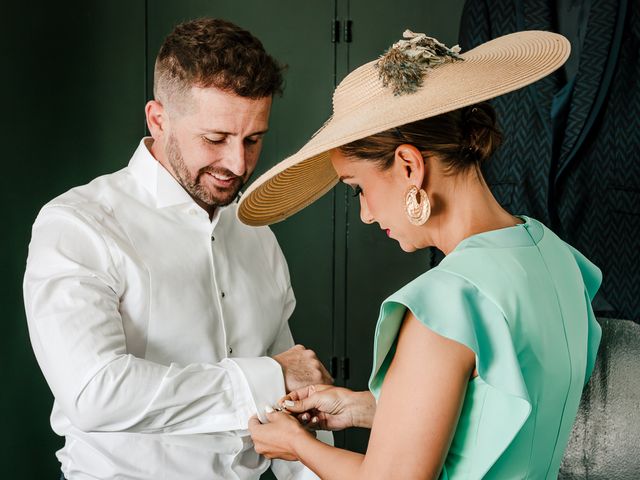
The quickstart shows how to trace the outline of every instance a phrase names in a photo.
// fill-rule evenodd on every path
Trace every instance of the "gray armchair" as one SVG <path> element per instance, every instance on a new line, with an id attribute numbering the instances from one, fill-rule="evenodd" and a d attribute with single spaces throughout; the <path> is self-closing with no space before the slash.
<path id="1" fill-rule="evenodd" d="M 599 319 L 603 332 L 601 344 L 593 374 L 584 391 L 576 421 L 563 460 L 558 478 L 562 480 L 640 480 L 640 325 L 627 320 L 604 319 Z"/>

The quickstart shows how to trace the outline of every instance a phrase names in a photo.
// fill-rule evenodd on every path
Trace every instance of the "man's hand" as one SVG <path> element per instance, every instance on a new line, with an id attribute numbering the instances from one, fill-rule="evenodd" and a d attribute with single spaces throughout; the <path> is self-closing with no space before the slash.
<path id="1" fill-rule="evenodd" d="M 376 403 L 374 397 L 369 391 L 355 392 L 346 388 L 323 385 L 313 385 L 290 392 L 284 400 L 290 400 L 285 404 L 287 411 L 298 415 L 300 422 L 313 429 L 331 430 L 333 431 L 353 427 L 371 428 L 376 408 Z"/>
<path id="2" fill-rule="evenodd" d="M 331 385 L 334 380 L 317 357 L 314 351 L 307 349 L 301 345 L 296 345 L 288 350 L 272 357 L 282 366 L 285 383 L 285 388 L 287 393 L 310 385 L 319 384 L 326 384 Z"/>

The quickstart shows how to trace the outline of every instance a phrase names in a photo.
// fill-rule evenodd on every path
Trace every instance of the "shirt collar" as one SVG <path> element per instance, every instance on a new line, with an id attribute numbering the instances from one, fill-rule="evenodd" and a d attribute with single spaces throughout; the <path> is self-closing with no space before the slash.
<path id="1" fill-rule="evenodd" d="M 157 208 L 162 208 L 180 205 L 190 206 L 198 211 L 202 209 L 171 174 L 153 156 L 150 151 L 151 146 L 154 141 L 152 137 L 144 137 L 134 153 L 129 163 L 129 168 L 135 178 L 155 199 Z M 217 207 L 211 220 L 212 229 L 216 227 L 223 211 L 230 207 L 230 205 Z"/>
<path id="2" fill-rule="evenodd" d="M 172 175 L 153 156 L 150 151 L 151 146 L 153 143 L 153 138 L 144 136 L 129 163 L 129 168 L 135 179 L 156 199 L 156 208 L 163 208 L 177 205 L 188 204 L 197 204 Z"/>

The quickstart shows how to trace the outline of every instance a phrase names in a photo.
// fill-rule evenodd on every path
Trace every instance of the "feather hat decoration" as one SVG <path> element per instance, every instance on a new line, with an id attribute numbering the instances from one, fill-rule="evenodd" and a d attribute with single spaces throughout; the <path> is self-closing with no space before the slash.
<path id="1" fill-rule="evenodd" d="M 403 32 L 403 39 L 395 43 L 378 59 L 376 66 L 379 71 L 379 77 L 385 87 L 391 87 L 395 96 L 412 93 L 422 86 L 424 77 L 432 67 L 449 61 L 464 60 L 459 54 L 461 48 L 457 45 L 450 49 L 437 40 L 422 33 L 415 33 L 408 29 Z"/>

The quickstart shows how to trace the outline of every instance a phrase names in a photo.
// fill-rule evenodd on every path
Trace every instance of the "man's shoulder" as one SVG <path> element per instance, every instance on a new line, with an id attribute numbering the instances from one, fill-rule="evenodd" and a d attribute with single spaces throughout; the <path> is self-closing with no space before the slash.
<path id="1" fill-rule="evenodd" d="M 59 195 L 45 204 L 39 213 L 39 217 L 53 211 L 67 211 L 83 217 L 94 217 L 112 209 L 120 202 L 122 197 L 135 191 L 134 179 L 129 173 L 127 167 L 117 171 L 97 177 L 86 184 L 74 187 Z"/>

